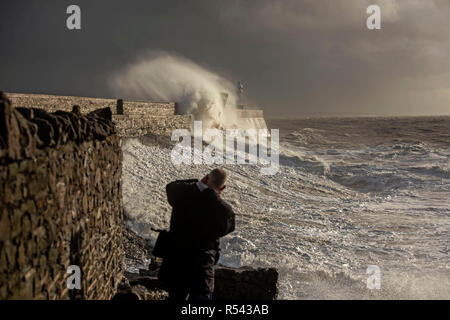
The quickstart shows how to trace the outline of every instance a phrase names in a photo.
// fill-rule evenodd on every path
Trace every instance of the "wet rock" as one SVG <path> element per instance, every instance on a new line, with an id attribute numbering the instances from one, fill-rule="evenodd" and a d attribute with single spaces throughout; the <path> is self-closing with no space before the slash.
<path id="1" fill-rule="evenodd" d="M 112 300 L 166 300 L 168 297 L 168 293 L 162 286 L 156 278 L 146 277 L 142 277 L 136 274 L 125 273 L 126 275 L 119 286 L 116 294 Z"/>
<path id="2" fill-rule="evenodd" d="M 276 300 L 278 293 L 278 271 L 274 268 L 254 268 L 250 267 L 234 268 L 222 266 L 217 266 L 215 274 L 215 288 L 213 296 L 213 300 Z M 127 278 L 131 287 L 142 286 L 154 294 L 154 296 L 158 296 L 163 292 L 165 297 L 168 291 L 163 282 L 159 281 L 156 274 L 149 276 L 145 276 L 134 273 L 125 272 L 124 276 Z"/>
<path id="3" fill-rule="evenodd" d="M 235 268 L 217 265 L 215 273 L 215 288 L 213 299 L 220 300 L 232 300 L 236 299 L 249 300 L 276 300 L 278 293 L 278 271 L 274 268 L 255 268 L 247 266 L 240 268 Z M 167 289 L 163 283 L 159 281 L 157 276 L 162 261 L 158 258 L 150 256 L 151 248 L 148 241 L 133 231 L 125 227 L 124 230 L 124 242 L 125 256 L 128 261 L 128 270 L 132 269 L 133 263 L 144 263 L 146 258 L 150 258 L 151 262 L 148 269 L 137 268 L 137 272 L 125 272 L 124 276 L 128 281 L 131 287 L 136 286 L 143 286 L 157 297 L 164 293 L 163 296 L 167 295 Z M 141 291 L 139 296 L 145 295 Z"/>
<path id="4" fill-rule="evenodd" d="M 130 270 L 137 271 L 143 268 L 148 265 L 150 259 L 150 255 L 151 249 L 149 245 L 147 240 L 139 235 L 133 231 L 125 227 L 124 230 L 124 247 L 125 255 L 124 262 L 126 270 Z"/>
<path id="5" fill-rule="evenodd" d="M 236 299 L 245 300 L 276 300 L 278 293 L 278 271 L 274 268 L 254 268 L 250 267 L 234 268 L 222 266 L 217 266 L 215 273 L 215 289 L 213 297 L 216 300 L 232 300 Z"/>
<path id="6" fill-rule="evenodd" d="M 167 289 L 164 284 L 163 282 L 159 281 L 159 280 L 156 275 L 148 276 L 144 276 L 137 274 L 127 273 L 125 272 L 124 276 L 127 278 L 131 286 L 139 285 L 143 285 L 145 287 L 150 290 L 165 290 Z"/>

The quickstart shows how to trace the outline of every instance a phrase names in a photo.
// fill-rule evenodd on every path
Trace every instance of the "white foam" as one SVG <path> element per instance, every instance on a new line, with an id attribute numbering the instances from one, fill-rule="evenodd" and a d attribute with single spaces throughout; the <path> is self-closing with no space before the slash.
<path id="1" fill-rule="evenodd" d="M 450 183 L 445 158 L 435 156 L 437 151 L 424 144 L 410 148 L 403 145 L 399 149 L 383 146 L 364 146 L 351 149 L 335 148 L 330 153 L 285 144 L 280 159 L 280 170 L 275 176 L 260 176 L 258 166 L 239 165 L 225 166 L 229 174 L 229 181 L 223 197 L 232 204 L 237 214 L 236 231 L 223 239 L 221 263 L 233 266 L 251 265 L 256 266 L 274 266 L 280 270 L 280 299 L 321 298 L 389 299 L 394 298 L 449 298 L 450 285 L 448 252 L 450 233 Z M 150 227 L 167 228 L 171 211 L 165 196 L 165 184 L 176 179 L 201 177 L 213 167 L 205 165 L 173 165 L 170 161 L 170 150 L 155 146 L 141 144 L 138 139 L 124 141 L 123 186 L 124 204 L 126 211 L 136 222 L 142 233 L 152 234 Z M 382 277 L 382 291 L 368 290 L 365 285 L 367 265 L 380 266 Z M 399 150 L 410 150 L 388 159 L 385 155 L 395 153 Z M 445 154 L 445 149 L 437 152 Z"/>
<path id="2" fill-rule="evenodd" d="M 110 84 L 115 93 L 125 97 L 154 101 L 176 101 L 180 113 L 188 113 L 193 115 L 194 119 L 203 121 L 205 128 L 224 128 L 236 126 L 242 127 L 243 123 L 237 116 L 235 109 L 236 105 L 236 89 L 230 81 L 182 56 L 162 51 L 150 51 L 145 55 L 113 74 L 110 79 Z M 226 109 L 222 97 L 222 93 L 228 94 Z"/>

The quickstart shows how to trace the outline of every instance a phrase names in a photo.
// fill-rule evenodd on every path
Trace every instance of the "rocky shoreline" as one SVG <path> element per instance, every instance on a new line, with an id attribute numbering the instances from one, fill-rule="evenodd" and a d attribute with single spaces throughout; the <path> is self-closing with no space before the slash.
<path id="1" fill-rule="evenodd" d="M 159 281 L 157 275 L 162 260 L 151 255 L 152 248 L 149 243 L 149 241 L 127 227 L 124 227 L 124 249 L 125 253 L 124 262 L 125 273 L 113 300 L 167 300 L 168 294 L 164 284 Z M 216 265 L 215 288 L 213 299 L 218 300 L 233 300 L 237 299 L 248 300 L 276 300 L 278 293 L 278 271 L 274 268 L 256 268 L 250 267 L 234 268 L 221 265 Z"/>

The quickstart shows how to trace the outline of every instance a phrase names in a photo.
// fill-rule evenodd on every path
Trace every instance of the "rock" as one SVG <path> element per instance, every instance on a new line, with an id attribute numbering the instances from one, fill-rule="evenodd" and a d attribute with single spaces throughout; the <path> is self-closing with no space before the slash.
<path id="1" fill-rule="evenodd" d="M 278 292 L 278 271 L 274 268 L 256 268 L 248 267 L 236 268 L 221 266 L 216 266 L 215 281 L 215 290 L 213 296 L 213 300 L 276 300 Z M 125 272 L 124 276 L 128 279 L 130 286 L 142 286 L 157 296 L 162 293 L 167 294 L 165 284 L 158 280 L 156 274 L 149 276 L 145 276 L 135 273 Z"/>
<path id="2" fill-rule="evenodd" d="M 118 290 L 126 290 L 131 288 L 131 286 L 128 280 L 125 276 L 123 276 L 120 283 L 118 285 Z"/>
<path id="3" fill-rule="evenodd" d="M 117 292 L 113 299 L 114 300 L 166 300 L 168 297 L 168 292 L 161 288 L 161 284 L 157 284 L 159 281 L 155 278 L 145 277 L 141 277 L 137 275 L 129 281 L 125 276 L 118 288 Z"/>
<path id="4" fill-rule="evenodd" d="M 37 140 L 32 138 L 36 134 L 37 128 L 34 124 L 30 124 L 23 116 L 12 107 L 10 101 L 3 92 L 0 91 L 0 157 L 7 157 L 13 160 L 22 159 L 26 157 L 30 157 L 34 150 L 35 149 Z"/>
<path id="5" fill-rule="evenodd" d="M 131 288 L 130 292 L 135 295 L 138 299 L 139 300 L 148 300 L 148 297 L 151 295 L 149 291 L 144 286 L 140 285 L 136 285 Z"/>
<path id="6" fill-rule="evenodd" d="M 0 158 L 7 157 L 11 160 L 20 160 L 31 157 L 37 148 L 41 149 L 50 146 L 57 146 L 66 144 L 70 141 L 74 141 L 78 143 L 94 140 L 103 140 L 115 132 L 115 128 L 112 119 L 112 114 L 110 108 L 104 108 L 93 111 L 86 116 L 82 116 L 79 106 L 74 106 L 72 112 L 60 111 L 49 113 L 42 109 L 21 107 L 13 108 L 10 101 L 4 93 L 0 91 Z"/>
<path id="7" fill-rule="evenodd" d="M 72 113 L 74 113 L 80 116 L 82 115 L 81 108 L 79 105 L 74 105 L 72 108 Z"/>
<path id="8" fill-rule="evenodd" d="M 123 236 L 125 256 L 124 260 L 125 268 L 129 270 L 138 270 L 143 268 L 148 265 L 150 259 L 150 255 L 151 249 L 149 245 L 147 240 L 139 235 L 133 231 L 125 227 L 124 230 L 124 238 Z"/>
<path id="9" fill-rule="evenodd" d="M 152 276 L 143 276 L 136 274 L 124 273 L 127 278 L 131 286 L 139 285 L 143 285 L 145 287 L 150 290 L 165 290 L 167 289 L 164 284 L 160 281 L 159 280 L 156 275 Z"/>
<path id="10" fill-rule="evenodd" d="M 213 299 L 220 300 L 233 300 L 237 299 L 246 300 L 276 300 L 278 292 L 278 271 L 274 268 L 257 268 L 249 267 L 235 268 L 217 265 L 215 273 L 215 288 Z M 157 277 L 159 269 L 161 265 L 161 259 L 152 257 L 148 269 L 136 268 L 131 267 L 137 263 L 142 264 L 148 258 L 152 249 L 149 245 L 148 241 L 133 231 L 125 227 L 124 230 L 124 246 L 126 259 L 129 269 L 137 269 L 140 273 L 130 272 L 125 272 L 124 276 L 128 281 L 131 287 L 138 286 L 143 286 L 157 297 L 162 293 L 167 294 L 165 285 Z M 138 295 L 145 295 L 141 290 Z"/>
<path id="11" fill-rule="evenodd" d="M 134 292 L 130 289 L 132 289 L 130 284 L 127 278 L 124 276 L 119 284 L 117 288 L 117 291 L 112 300 L 139 300 L 139 296 Z"/>
<path id="12" fill-rule="evenodd" d="M 92 123 L 96 124 L 93 127 L 94 139 L 102 140 L 114 132 L 114 128 L 115 127 L 111 126 L 112 120 L 112 114 L 111 110 L 108 106 L 107 108 L 98 109 L 89 113 L 86 117 L 91 120 L 96 120 Z"/>
<path id="13" fill-rule="evenodd" d="M 95 110 L 91 112 L 86 116 L 91 117 L 96 117 L 101 118 L 108 121 L 112 121 L 112 113 L 110 108 L 108 107 L 106 108 L 102 108 Z"/>
<path id="14" fill-rule="evenodd" d="M 278 293 L 278 271 L 274 268 L 254 268 L 250 267 L 234 268 L 222 266 L 217 266 L 215 273 L 215 287 L 213 299 L 218 300 L 233 300 L 237 299 L 242 300 L 276 300 Z"/>
<path id="15" fill-rule="evenodd" d="M 113 300 L 129 300 L 133 301 L 140 300 L 138 295 L 134 292 L 130 289 L 122 290 L 118 290 L 117 292 L 112 299 Z"/>
<path id="16" fill-rule="evenodd" d="M 137 296 L 138 296 L 139 300 L 165 300 L 169 297 L 168 296 L 167 292 L 163 290 L 148 290 L 145 286 L 141 285 L 134 285 L 136 286 L 132 286 L 131 291 L 133 293 Z"/>

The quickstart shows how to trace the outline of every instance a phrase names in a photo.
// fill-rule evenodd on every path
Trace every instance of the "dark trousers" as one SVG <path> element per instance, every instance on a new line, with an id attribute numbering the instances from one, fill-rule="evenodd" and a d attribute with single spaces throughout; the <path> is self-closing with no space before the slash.
<path id="1" fill-rule="evenodd" d="M 211 300 L 214 287 L 214 268 L 218 252 L 212 249 L 204 252 L 189 252 L 189 254 L 183 253 L 176 256 L 171 256 L 164 258 L 159 273 L 159 279 L 166 284 L 169 294 L 169 300 L 185 301 L 186 300 Z"/>

